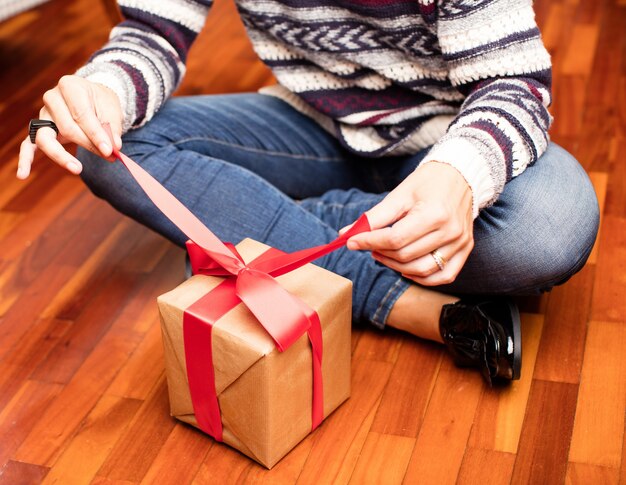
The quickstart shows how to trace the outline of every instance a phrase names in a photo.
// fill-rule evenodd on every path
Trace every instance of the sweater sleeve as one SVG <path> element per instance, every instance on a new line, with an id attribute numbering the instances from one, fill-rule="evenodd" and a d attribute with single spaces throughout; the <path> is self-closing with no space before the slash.
<path id="1" fill-rule="evenodd" d="M 546 150 L 548 142 L 548 132 L 552 119 L 547 109 L 551 101 L 551 66 L 550 57 L 542 42 L 530 0 L 448 0 L 439 6 L 438 32 L 440 44 L 452 83 L 467 95 L 458 115 L 450 125 L 445 135 L 434 145 L 426 160 L 443 162 L 454 166 L 465 178 L 472 190 L 474 201 L 474 217 L 478 216 L 479 210 L 494 203 L 508 181 L 520 174 Z"/>
<path id="2" fill-rule="evenodd" d="M 123 132 L 141 126 L 151 119 L 165 101 L 178 86 L 183 78 L 188 51 L 204 24 L 212 0 L 117 0 L 125 20 L 112 30 L 107 45 L 92 55 L 88 63 L 77 71 L 77 75 L 112 89 L 119 97 L 124 115 Z"/>

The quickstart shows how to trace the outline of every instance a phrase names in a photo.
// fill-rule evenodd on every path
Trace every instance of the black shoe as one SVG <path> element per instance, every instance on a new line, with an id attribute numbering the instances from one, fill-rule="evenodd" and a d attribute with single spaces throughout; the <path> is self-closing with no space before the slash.
<path id="1" fill-rule="evenodd" d="M 490 386 L 497 381 L 507 381 L 519 379 L 521 370 L 521 336 L 519 312 L 515 304 L 507 298 L 492 298 L 486 297 L 482 299 L 474 298 L 465 298 L 453 304 L 443 305 L 439 325 L 441 335 L 448 350 L 452 354 L 455 364 L 462 367 L 477 367 Z"/>

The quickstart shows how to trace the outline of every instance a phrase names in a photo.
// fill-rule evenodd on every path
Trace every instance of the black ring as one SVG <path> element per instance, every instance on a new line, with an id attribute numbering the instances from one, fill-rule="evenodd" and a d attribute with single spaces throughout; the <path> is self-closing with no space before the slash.
<path id="1" fill-rule="evenodd" d="M 38 129 L 43 127 L 47 127 L 51 128 L 58 134 L 59 131 L 56 125 L 53 121 L 49 120 L 35 119 L 31 119 L 29 125 L 29 136 L 31 143 L 36 144 L 36 134 Z"/>

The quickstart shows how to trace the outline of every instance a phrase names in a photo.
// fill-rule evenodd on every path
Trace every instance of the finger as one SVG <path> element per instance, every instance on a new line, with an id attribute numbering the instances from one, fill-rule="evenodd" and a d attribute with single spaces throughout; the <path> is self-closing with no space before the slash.
<path id="1" fill-rule="evenodd" d="M 420 216 L 421 211 L 411 211 L 391 227 L 387 227 L 369 232 L 362 233 L 351 238 L 350 241 L 355 249 L 378 251 L 391 250 L 399 250 L 418 240 L 438 228 L 433 222 Z"/>
<path id="2" fill-rule="evenodd" d="M 373 258 L 391 269 L 404 275 L 408 275 L 412 278 L 416 277 L 425 278 L 441 270 L 440 269 L 432 255 L 430 253 L 409 262 L 400 262 L 394 259 L 385 256 L 379 253 L 372 253 Z M 449 251 L 449 248 L 443 248 L 439 251 L 445 259 L 442 252 Z"/>
<path id="3" fill-rule="evenodd" d="M 447 262 L 444 268 L 444 270 L 436 271 L 427 276 L 423 277 L 416 275 L 410 275 L 406 276 L 422 286 L 438 286 L 454 282 L 461 271 L 469 255 L 470 254 L 464 250 L 453 255 Z"/>
<path id="4" fill-rule="evenodd" d="M 39 149 L 55 162 L 72 173 L 79 174 L 82 170 L 82 165 L 78 160 L 66 151 L 56 137 L 56 132 L 51 128 L 46 127 L 38 129 L 36 136 L 36 143 Z"/>
<path id="5" fill-rule="evenodd" d="M 401 262 L 408 262 L 416 259 L 444 246 L 449 245 L 454 248 L 453 253 L 457 252 L 463 247 L 469 243 L 471 239 L 471 228 L 462 230 L 456 230 L 454 222 L 451 222 L 443 227 L 434 230 L 428 233 L 416 240 L 399 249 L 381 249 L 376 251 L 383 255 Z"/>
<path id="6" fill-rule="evenodd" d="M 61 93 L 68 107 L 71 116 L 74 121 L 81 129 L 92 143 L 104 157 L 109 157 L 112 153 L 112 147 L 109 138 L 96 114 L 95 105 L 91 89 L 76 89 L 75 83 L 66 81 L 63 77 L 58 84 Z"/>
<path id="7" fill-rule="evenodd" d="M 32 144 L 29 137 L 26 137 L 23 141 L 20 146 L 20 150 L 18 159 L 17 178 L 24 180 L 30 175 L 33 160 L 36 149 L 36 145 Z"/>
<path id="8" fill-rule="evenodd" d="M 58 88 L 54 88 L 43 95 L 44 107 L 40 112 L 41 119 L 54 119 L 60 134 L 56 138 L 61 142 L 65 139 L 84 147 L 95 153 L 99 151 L 76 122 L 73 118 L 67 105 Z"/>
<path id="9" fill-rule="evenodd" d="M 428 254 L 434 250 L 455 242 L 447 240 L 445 233 L 439 230 L 435 230 L 425 235 L 421 238 L 399 249 L 382 249 L 376 250 L 376 254 L 380 254 L 387 257 L 402 263 L 407 263 L 417 259 Z"/>
<path id="10" fill-rule="evenodd" d="M 348 231 L 353 227 L 354 223 L 345 226 L 338 231 L 338 234 L 341 236 Z"/>
<path id="11" fill-rule="evenodd" d="M 390 192 L 377 204 L 365 213 L 369 221 L 370 225 L 373 229 L 379 229 L 390 225 L 406 214 L 413 205 L 413 196 L 406 183 L 404 182 Z"/>

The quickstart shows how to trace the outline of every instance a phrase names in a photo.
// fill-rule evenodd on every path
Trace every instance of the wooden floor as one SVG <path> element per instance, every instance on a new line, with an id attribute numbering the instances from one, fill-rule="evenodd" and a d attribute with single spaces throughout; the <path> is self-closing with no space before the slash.
<path id="1" fill-rule="evenodd" d="M 355 329 L 353 336 L 353 397 L 269 473 L 240 454 L 169 418 L 155 296 L 177 285 L 183 278 L 183 251 L 116 213 L 89 193 L 78 180 L 40 158 L 27 183 L 14 179 L 18 146 L 39 106 L 41 94 L 62 74 L 74 71 L 105 38 L 110 26 L 99 2 L 58 0 L 0 24 L 0 414 L 0 484 L 35 483 L 162 484 L 254 482 L 293 483 L 554 484 L 626 484 L 625 410 L 626 406 L 626 54 L 626 0 L 538 0 L 534 6 L 555 66 L 554 140 L 575 154 L 590 174 L 602 203 L 602 224 L 599 241 L 587 266 L 569 282 L 541 299 L 523 301 L 524 366 L 522 380 L 505 389 L 486 389 L 477 373 L 456 369 L 439 347 L 397 333 Z M 210 25 L 190 61 L 190 72 L 182 91 L 188 93 L 253 90 L 273 81 L 251 52 L 229 0 L 218 1 Z M 198 55 L 205 50 L 214 54 L 209 61 Z"/>

